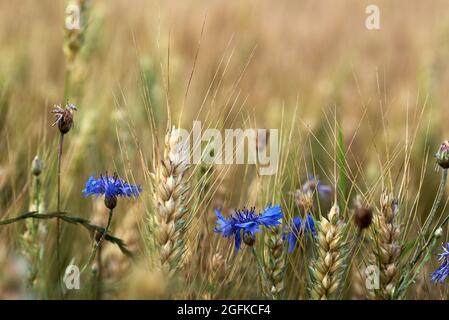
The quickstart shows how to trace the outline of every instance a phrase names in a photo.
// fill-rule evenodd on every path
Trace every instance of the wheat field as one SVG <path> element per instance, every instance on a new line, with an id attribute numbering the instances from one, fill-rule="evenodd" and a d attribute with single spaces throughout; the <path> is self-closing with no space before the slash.
<path id="1" fill-rule="evenodd" d="M 449 80 L 449 2 L 445 0 L 424 1 L 306 0 L 184 1 L 56 0 L 0 1 L 0 299 L 378 299 L 448 299 L 449 264 L 448 195 L 447 170 L 449 166 L 449 92 L 446 87 Z M 279 155 L 273 174 L 264 174 L 260 161 L 235 164 L 191 162 L 180 144 L 180 128 L 193 137 L 196 123 L 200 123 L 203 134 L 208 128 L 224 135 L 225 130 L 272 129 L 263 140 L 257 135 L 256 154 Z M 380 28 L 372 31 L 365 26 L 367 6 L 374 4 L 380 9 Z M 225 152 L 214 148 L 214 141 L 205 139 L 189 151 L 216 157 Z M 79 28 L 70 28 L 70 8 L 79 10 Z M 241 149 L 250 148 L 249 138 Z"/>

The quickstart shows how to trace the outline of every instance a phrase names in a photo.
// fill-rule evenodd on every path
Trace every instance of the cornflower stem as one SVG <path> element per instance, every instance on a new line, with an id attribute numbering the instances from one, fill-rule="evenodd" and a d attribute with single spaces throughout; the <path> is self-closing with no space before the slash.
<path id="1" fill-rule="evenodd" d="M 94 240 L 93 248 L 90 256 L 87 262 L 83 267 L 80 273 L 82 274 L 90 264 L 91 264 L 95 257 L 98 249 L 100 247 L 105 236 L 108 232 L 109 228 L 111 224 L 113 212 L 113 209 L 110 209 L 109 214 L 107 225 L 103 232 L 102 232 L 101 236 L 98 241 L 96 241 Z"/>
<path id="2" fill-rule="evenodd" d="M 95 299 L 97 300 L 101 300 L 102 298 L 102 246 L 99 246 L 97 256 L 97 266 L 98 268 L 96 282 L 96 290 Z"/>
<path id="3" fill-rule="evenodd" d="M 60 206 L 61 182 L 61 167 L 63 147 L 64 138 L 64 134 L 60 132 L 60 136 L 58 150 L 58 155 L 57 178 L 57 211 L 59 212 L 61 211 Z M 61 270 L 60 247 L 60 221 L 59 217 L 57 217 L 56 222 L 56 244 L 57 266 L 57 270 L 58 280 L 60 283 L 61 279 Z"/>
<path id="4" fill-rule="evenodd" d="M 263 292 L 265 287 L 268 283 L 268 280 L 266 272 L 262 262 L 259 256 L 256 251 L 255 247 L 253 246 L 250 248 L 253 250 L 251 250 L 255 258 L 257 266 L 259 270 L 259 275 L 261 279 L 261 285 L 263 290 Z M 276 297 L 272 294 L 271 294 L 273 299 L 276 299 Z M 269 291 L 267 292 L 271 292 L 269 287 L 268 289 Z"/>
<path id="5" fill-rule="evenodd" d="M 72 67 L 71 62 L 67 62 L 68 64 L 65 71 L 64 80 L 64 100 L 67 101 L 69 97 L 70 92 L 71 76 L 71 71 Z"/>
<path id="6" fill-rule="evenodd" d="M 411 276 L 410 277 L 410 272 L 411 274 L 413 268 L 410 268 L 409 272 L 406 274 L 400 284 L 400 286 L 397 291 L 397 292 L 394 297 L 396 299 L 400 299 L 403 295 L 409 286 L 413 284 L 416 278 L 425 264 L 429 259 L 437 243 L 437 241 L 438 237 L 434 236 L 430 239 L 429 240 L 429 244 L 425 246 L 426 252 L 426 253 L 424 257 L 417 267 L 415 271 L 413 272 Z"/>
<path id="7" fill-rule="evenodd" d="M 424 259 L 426 262 L 426 257 L 431 254 L 431 250 L 428 250 L 429 247 L 433 249 L 435 245 L 436 241 L 434 234 L 438 226 L 433 229 L 433 230 L 428 236 L 428 238 L 422 248 L 418 252 L 410 264 L 410 266 L 404 275 L 401 279 L 399 283 L 399 288 L 396 295 L 398 297 L 403 293 L 414 280 L 418 273 L 413 271 L 416 265 L 419 261 L 424 252 L 426 252 Z M 448 174 L 448 169 L 443 169 L 440 182 L 439 187 L 437 191 L 436 197 L 428 216 L 422 230 L 422 233 L 425 238 L 428 233 L 428 230 L 441 202 L 443 196 Z M 449 221 L 449 215 L 443 221 L 439 227 L 443 227 Z M 410 280 L 409 280 L 411 272 L 413 273 Z"/>
<path id="8" fill-rule="evenodd" d="M 425 236 L 436 213 L 438 209 L 441 202 L 443 196 L 448 174 L 447 169 L 443 169 L 441 176 L 440 182 L 436 197 L 422 230 L 423 230 L 424 237 Z M 431 234 L 430 237 L 432 236 Z"/>

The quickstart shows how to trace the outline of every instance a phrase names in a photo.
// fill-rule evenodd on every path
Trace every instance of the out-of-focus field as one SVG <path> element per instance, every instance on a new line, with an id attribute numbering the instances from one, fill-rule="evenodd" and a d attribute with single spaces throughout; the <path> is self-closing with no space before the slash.
<path id="1" fill-rule="evenodd" d="M 83 197 L 81 191 L 89 175 L 117 171 L 123 176 L 142 185 L 144 190 L 138 201 L 120 201 L 112 228 L 117 236 L 124 238 L 136 248 L 143 248 L 139 231 L 144 227 L 143 216 L 150 210 L 151 192 L 148 175 L 152 162 L 154 144 L 147 109 L 150 101 L 161 142 L 167 121 L 166 104 L 168 96 L 173 119 L 189 130 L 193 120 L 201 120 L 205 127 L 230 127 L 285 128 L 295 122 L 292 138 L 289 142 L 290 155 L 298 160 L 290 162 L 288 183 L 282 191 L 286 195 L 300 186 L 308 172 L 315 172 L 328 184 L 333 184 L 334 111 L 341 127 L 347 151 L 346 159 L 355 193 L 366 193 L 365 197 L 377 205 L 382 176 L 391 168 L 392 184 L 399 183 L 402 178 L 404 161 L 409 155 L 406 196 L 420 194 L 417 216 L 424 216 L 432 204 L 439 179 L 434 170 L 433 154 L 442 140 L 449 136 L 449 63 L 449 2 L 444 0 L 424 1 L 415 0 L 379 1 L 252 0 L 246 1 L 147 1 L 93 0 L 91 4 L 88 30 L 84 44 L 71 75 L 70 102 L 76 104 L 75 125 L 65 140 L 62 168 L 62 209 L 104 224 L 107 218 L 101 201 Z M 51 211 L 56 207 L 56 166 L 58 131 L 52 127 L 51 106 L 64 103 L 65 63 L 63 48 L 66 1 L 42 0 L 0 1 L 0 220 L 28 211 L 31 180 L 30 165 L 36 153 L 42 158 L 46 208 Z M 232 168 L 217 190 L 223 198 L 221 204 L 231 208 L 248 205 L 243 199 L 251 199 L 251 174 L 232 174 Z M 68 225 L 64 230 L 65 261 L 85 259 L 89 252 L 90 234 Z M 21 225 L 0 228 L 0 262 L 19 254 Z M 14 282 L 8 275 L 22 272 L 15 265 L 8 269 L 6 262 L 0 263 L 0 297 L 27 297 L 20 281 Z M 140 269 L 121 265 L 119 250 L 105 247 L 106 277 L 120 271 L 139 275 Z M 365 28 L 365 7 L 375 3 L 380 7 L 381 29 L 372 31 Z M 164 290 L 156 285 L 143 293 L 136 279 L 128 289 L 113 297 L 146 297 Z M 232 297 L 254 297 L 238 286 Z M 47 271 L 48 280 L 56 277 L 54 271 Z M 421 297 L 417 288 L 410 297 Z M 191 242 L 195 242 L 197 236 L 190 232 Z M 209 221 L 214 221 L 211 205 Z M 421 287 L 431 286 L 426 279 Z M 153 273 L 145 279 L 158 278 Z M 416 226 L 409 229 L 412 236 Z"/>

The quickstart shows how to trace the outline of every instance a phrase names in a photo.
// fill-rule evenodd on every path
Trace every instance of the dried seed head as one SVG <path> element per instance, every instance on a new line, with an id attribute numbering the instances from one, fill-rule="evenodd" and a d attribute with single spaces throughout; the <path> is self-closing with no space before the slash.
<path id="1" fill-rule="evenodd" d="M 365 229 L 369 227 L 372 221 L 373 217 L 373 209 L 369 206 L 363 204 L 361 196 L 357 196 L 355 204 L 354 215 L 354 221 L 358 228 L 361 230 Z"/>
<path id="2" fill-rule="evenodd" d="M 42 162 L 38 156 L 36 155 L 34 159 L 33 160 L 32 164 L 31 169 L 32 174 L 37 177 L 38 176 L 41 174 L 43 165 Z"/>
<path id="3" fill-rule="evenodd" d="M 75 105 L 71 104 L 67 104 L 64 109 L 60 105 L 55 105 L 54 110 L 53 108 L 52 112 L 55 116 L 55 121 L 52 126 L 57 125 L 59 130 L 61 134 L 65 134 L 70 131 L 73 125 L 73 114 L 77 109 Z"/>
<path id="4" fill-rule="evenodd" d="M 244 233 L 243 237 L 243 241 L 246 245 L 251 246 L 253 246 L 255 242 L 255 236 L 251 235 L 251 234 L 247 232 L 245 233 Z"/>
<path id="5" fill-rule="evenodd" d="M 297 207 L 302 209 L 307 212 L 313 208 L 314 204 L 313 193 L 310 191 L 304 192 L 300 189 L 299 189 L 294 192 L 295 202 Z"/>
<path id="6" fill-rule="evenodd" d="M 440 166 L 444 169 L 448 169 L 449 167 L 449 141 L 447 140 L 441 144 L 441 145 L 439 149 L 435 155 L 437 164 Z"/>

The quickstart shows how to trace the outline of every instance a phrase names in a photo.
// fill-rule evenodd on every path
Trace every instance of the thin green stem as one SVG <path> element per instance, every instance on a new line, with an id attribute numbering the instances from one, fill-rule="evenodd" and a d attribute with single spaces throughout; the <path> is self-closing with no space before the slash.
<path id="1" fill-rule="evenodd" d="M 82 274 L 90 264 L 91 264 L 95 257 L 98 249 L 101 245 L 104 238 L 108 231 L 112 221 L 113 209 L 110 209 L 107 225 L 103 232 L 102 232 L 101 236 L 98 241 L 94 241 L 93 248 L 90 256 L 86 264 L 82 268 L 80 273 Z"/>
<path id="2" fill-rule="evenodd" d="M 98 270 L 97 271 L 96 284 L 96 288 L 95 299 L 97 300 L 101 300 L 102 298 L 102 272 L 103 274 L 102 265 L 102 246 L 99 246 L 97 256 L 97 266 Z"/>
<path id="3" fill-rule="evenodd" d="M 428 217 L 426 220 L 425 226 L 423 228 L 423 233 L 425 237 L 426 235 L 429 227 L 436 213 L 441 202 L 442 198 L 444 194 L 445 185 L 447 180 L 447 169 L 444 169 L 441 178 L 440 183 L 435 200 Z M 430 244 L 431 241 L 434 236 L 432 232 L 428 237 L 428 239 L 425 244 L 418 253 L 413 260 L 410 267 L 414 267 L 414 266 L 419 260 L 424 251 L 425 251 Z"/>
<path id="4" fill-rule="evenodd" d="M 423 228 L 423 233 L 425 236 L 435 215 L 438 209 L 440 204 L 443 197 L 448 174 L 447 169 L 443 169 L 441 176 L 439 187 L 437 193 L 436 198 L 430 211 Z"/>
<path id="5" fill-rule="evenodd" d="M 261 260 L 256 251 L 255 247 L 253 246 L 251 247 L 252 251 L 253 255 L 254 255 L 261 279 L 261 285 L 264 292 L 265 290 L 266 286 L 269 282 L 268 281 L 267 273 L 266 275 L 265 269 Z M 273 299 L 277 299 L 276 298 L 271 292 L 270 288 L 268 288 L 268 291 L 271 295 Z"/>
<path id="6" fill-rule="evenodd" d="M 438 227 L 434 228 L 432 232 L 429 235 L 429 229 L 443 197 L 448 174 L 447 169 L 443 169 L 441 176 L 439 187 L 437 191 L 436 197 L 428 216 L 422 229 L 422 234 L 424 238 L 428 235 L 428 237 L 421 249 L 417 253 L 413 259 L 404 275 L 401 279 L 399 283 L 399 288 L 395 294 L 396 297 L 399 297 L 408 287 L 413 282 L 417 275 L 417 273 L 413 271 L 416 265 L 420 260 L 424 252 L 427 252 L 428 256 L 432 251 L 427 249 L 430 247 L 433 248 L 432 242 L 434 244 L 435 235 L 435 231 Z M 448 222 L 449 216 L 445 218 L 440 226 L 443 226 Z"/>
<path id="7" fill-rule="evenodd" d="M 64 101 L 68 101 L 70 93 L 71 81 L 71 68 L 72 70 L 71 62 L 67 62 L 68 65 L 67 66 L 65 71 L 64 80 Z"/>
<path id="8" fill-rule="evenodd" d="M 57 179 L 57 211 L 59 212 L 61 211 L 60 207 L 61 189 L 61 166 L 63 147 L 64 138 L 64 134 L 60 133 L 59 145 L 58 150 L 58 156 Z M 56 244 L 57 266 L 57 270 L 58 280 L 60 283 L 61 279 L 61 269 L 60 246 L 60 220 L 59 218 L 60 217 L 56 218 Z"/>

